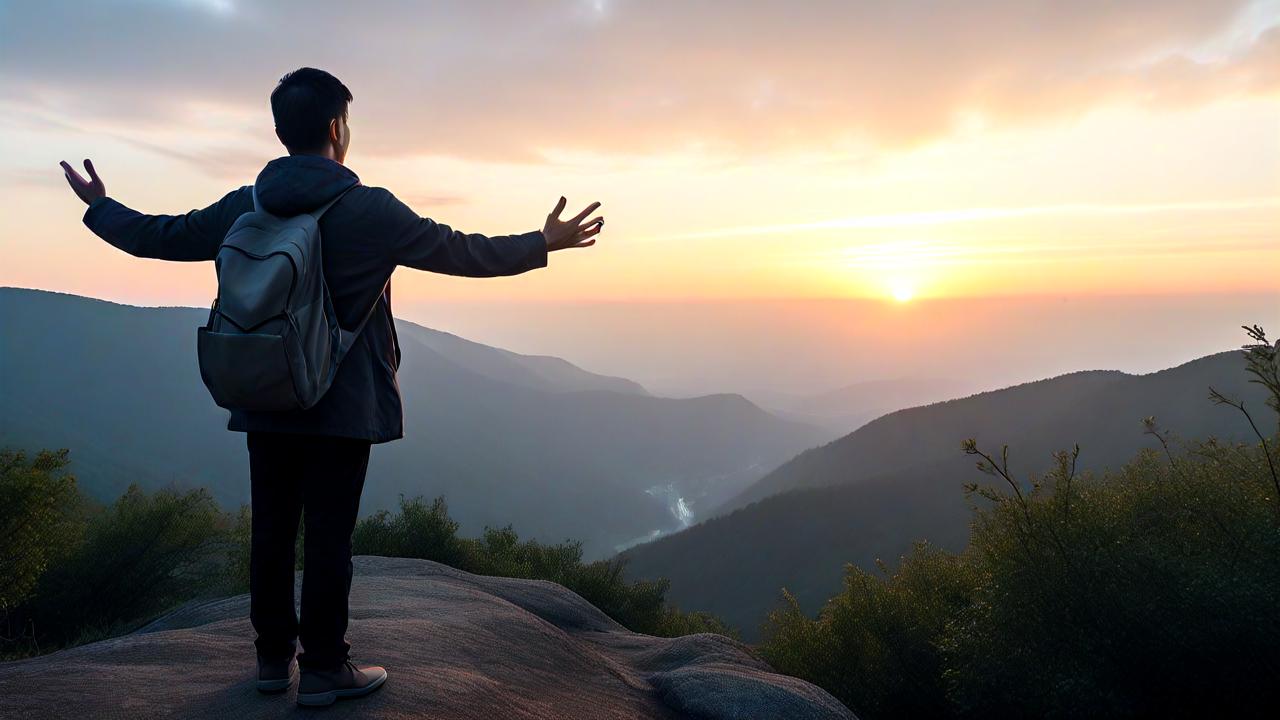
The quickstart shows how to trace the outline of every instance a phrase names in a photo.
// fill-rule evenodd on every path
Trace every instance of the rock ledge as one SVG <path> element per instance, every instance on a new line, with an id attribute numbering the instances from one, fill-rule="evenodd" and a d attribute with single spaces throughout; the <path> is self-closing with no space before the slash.
<path id="1" fill-rule="evenodd" d="M 295 706 L 296 681 L 288 693 L 265 697 L 254 690 L 255 667 L 247 595 L 186 605 L 129 634 L 36 658 L 0 664 L 0 718 L 253 718 L 322 712 L 326 717 L 397 718 L 421 717 L 480 720 L 577 718 L 848 719 L 855 717 L 828 693 L 807 682 L 777 674 L 742 644 L 717 635 L 704 634 L 668 639 L 631 633 L 577 595 L 551 582 L 477 576 L 426 560 L 361 556 L 355 558 L 349 636 L 354 661 L 387 666 L 390 677 L 385 688 L 367 698 L 312 711 Z"/>

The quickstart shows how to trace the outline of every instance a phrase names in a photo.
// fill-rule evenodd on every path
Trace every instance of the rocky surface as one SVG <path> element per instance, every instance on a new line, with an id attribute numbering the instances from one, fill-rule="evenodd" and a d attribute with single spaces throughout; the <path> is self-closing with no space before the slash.
<path id="1" fill-rule="evenodd" d="M 476 576 L 425 560 L 357 556 L 348 635 L 354 661 L 388 667 L 387 686 L 368 697 L 310 711 L 295 706 L 296 681 L 288 693 L 268 696 L 258 694 L 247 595 L 183 606 L 131 634 L 31 659 L 0 664 L 0 718 L 250 718 L 321 714 L 327 717 L 476 719 L 629 718 L 782 718 L 799 720 L 854 717 L 827 692 L 803 681 L 775 673 L 746 646 L 718 635 L 704 634 L 668 639 L 631 633 L 577 595 L 554 583 Z"/>

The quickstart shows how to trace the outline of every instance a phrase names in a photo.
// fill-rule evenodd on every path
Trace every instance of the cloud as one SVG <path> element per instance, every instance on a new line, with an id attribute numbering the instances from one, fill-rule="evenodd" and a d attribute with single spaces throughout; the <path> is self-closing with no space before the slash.
<path id="1" fill-rule="evenodd" d="M 1068 217 L 1072 216 L 1097 217 L 1158 214 L 1178 212 L 1221 212 L 1280 209 L 1280 197 L 1252 197 L 1222 200 L 1127 204 L 1081 203 L 1015 207 L 979 207 L 843 217 L 802 223 L 729 227 L 652 237 L 648 240 L 687 240 L 765 235 L 789 235 L 809 231 L 907 228 L 1005 220 L 1041 216 Z"/>
<path id="2" fill-rule="evenodd" d="M 540 162 L 551 148 L 614 154 L 652 154 L 694 146 L 738 157 L 790 151 L 909 146 L 950 134 L 965 117 L 996 127 L 1054 120 L 1117 101 L 1178 108 L 1224 97 L 1276 92 L 1280 85 L 1280 30 L 1259 27 L 1242 45 L 1210 60 L 1195 60 L 1194 50 L 1234 30 L 1238 17 L 1260 15 L 1240 1 L 1154 0 L 1028 3 L 1021 0 L 808 2 L 541 2 L 537 3 L 284 1 L 276 2 L 49 1 L 5 5 L 0 29 L 0 100 L 35 104 L 89 127 L 107 127 L 144 140 L 148 127 L 210 127 L 205 110 L 218 107 L 247 124 L 270 122 L 267 95 L 281 73 L 305 64 L 330 69 L 353 89 L 353 135 L 360 151 L 384 155 L 435 153 L 484 160 Z M 1264 22 L 1280 24 L 1273 11 Z"/>
<path id="3" fill-rule="evenodd" d="M 111 139 L 171 160 L 175 160 L 193 166 L 210 177 L 225 180 L 243 180 L 246 176 L 253 177 L 266 158 L 270 158 L 274 149 L 243 142 L 236 144 L 224 141 L 220 144 L 190 143 L 175 146 L 151 140 L 145 132 L 132 132 L 107 126 L 94 126 L 61 119 L 54 114 L 20 103 L 13 103 L 0 100 L 0 112 L 4 117 L 0 122 L 0 128 L 9 127 L 30 132 L 34 130 L 53 130 L 65 133 Z M 43 169 L 24 168 L 23 172 L 49 172 Z"/>

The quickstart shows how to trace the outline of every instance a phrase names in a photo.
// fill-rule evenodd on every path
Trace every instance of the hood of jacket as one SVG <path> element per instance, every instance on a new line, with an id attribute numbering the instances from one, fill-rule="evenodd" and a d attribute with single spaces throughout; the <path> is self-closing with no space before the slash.
<path id="1" fill-rule="evenodd" d="M 278 158 L 269 162 L 257 176 L 255 186 L 260 207 L 267 212 L 279 216 L 286 217 L 314 211 L 351 186 L 359 184 L 359 178 L 352 170 L 337 162 L 324 157 L 309 155 L 292 155 Z"/>

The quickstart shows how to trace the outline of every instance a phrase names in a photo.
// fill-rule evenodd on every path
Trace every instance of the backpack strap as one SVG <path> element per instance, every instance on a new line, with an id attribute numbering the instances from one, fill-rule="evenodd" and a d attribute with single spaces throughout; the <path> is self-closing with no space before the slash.
<path id="1" fill-rule="evenodd" d="M 391 278 L 388 278 L 387 282 L 380 291 L 369 309 L 364 315 L 354 331 L 347 331 L 339 326 L 340 335 L 337 359 L 339 364 L 345 356 L 376 310 Z M 323 215 L 340 199 L 348 192 L 361 183 L 357 182 L 345 189 L 336 196 L 319 208 L 309 213 L 318 222 Z"/>
<path id="2" fill-rule="evenodd" d="M 360 184 L 358 182 L 345 189 L 336 196 L 319 208 L 309 213 L 318 222 L 322 215 L 326 212 L 340 199 L 348 192 Z M 255 200 L 256 202 L 256 193 Z"/>
<path id="3" fill-rule="evenodd" d="M 388 278 L 387 282 L 381 289 L 370 308 L 366 313 L 354 331 L 349 331 L 339 327 L 340 335 L 338 354 L 338 362 L 340 363 L 352 346 L 355 340 L 360 334 L 377 309 L 385 294 L 391 278 Z"/>

